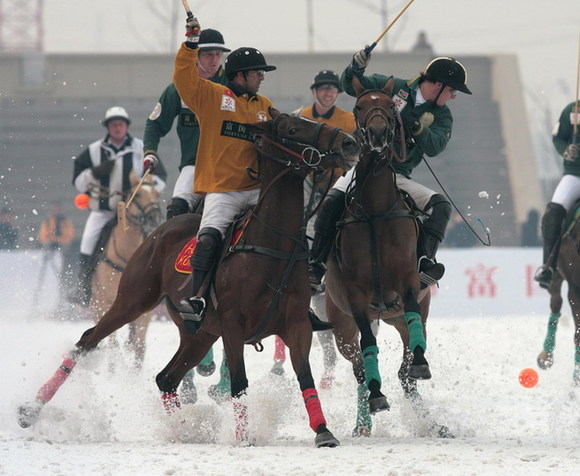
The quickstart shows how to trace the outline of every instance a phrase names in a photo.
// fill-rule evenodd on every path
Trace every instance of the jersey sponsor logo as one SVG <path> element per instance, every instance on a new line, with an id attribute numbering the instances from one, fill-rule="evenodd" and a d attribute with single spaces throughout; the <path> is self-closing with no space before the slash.
<path id="1" fill-rule="evenodd" d="M 264 122 L 268 121 L 268 116 L 266 112 L 264 111 L 258 111 L 257 116 L 258 122 Z"/>
<path id="2" fill-rule="evenodd" d="M 396 94 L 393 98 L 393 101 L 398 112 L 400 113 L 407 104 L 407 101 L 397 95 Z"/>
<path id="3" fill-rule="evenodd" d="M 198 122 L 196 117 L 195 114 L 191 113 L 182 113 L 180 116 L 180 122 L 183 127 L 199 127 Z"/>
<path id="4" fill-rule="evenodd" d="M 223 136 L 235 138 L 253 142 L 255 137 L 253 133 L 247 128 L 245 124 L 233 121 L 222 121 L 221 135 Z"/>
<path id="5" fill-rule="evenodd" d="M 150 121 L 151 120 L 155 120 L 160 116 L 162 109 L 162 107 L 160 103 L 158 102 L 149 116 Z"/>
<path id="6" fill-rule="evenodd" d="M 236 111 L 236 107 L 235 100 L 232 96 L 229 95 L 224 93 L 222 97 L 221 106 L 220 110 L 234 112 Z"/>
<path id="7" fill-rule="evenodd" d="M 397 93 L 397 95 L 401 97 L 402 99 L 407 100 L 408 98 L 409 93 L 408 92 L 401 89 Z"/>

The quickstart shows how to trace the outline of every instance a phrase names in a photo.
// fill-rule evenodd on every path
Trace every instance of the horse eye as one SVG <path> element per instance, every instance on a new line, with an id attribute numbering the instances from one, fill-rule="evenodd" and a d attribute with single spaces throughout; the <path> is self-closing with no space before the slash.
<path id="1" fill-rule="evenodd" d="M 289 134 L 292 135 L 296 135 L 298 133 L 298 129 L 296 128 L 292 128 L 289 130 Z"/>

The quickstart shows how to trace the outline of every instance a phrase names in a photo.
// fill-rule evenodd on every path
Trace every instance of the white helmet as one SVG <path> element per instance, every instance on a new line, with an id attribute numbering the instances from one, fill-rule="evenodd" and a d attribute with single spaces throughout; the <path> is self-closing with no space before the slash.
<path id="1" fill-rule="evenodd" d="M 110 120 L 119 119 L 125 120 L 129 125 L 131 122 L 129 116 L 127 112 L 123 107 L 117 106 L 113 106 L 106 111 L 104 120 L 102 122 L 106 128 Z"/>

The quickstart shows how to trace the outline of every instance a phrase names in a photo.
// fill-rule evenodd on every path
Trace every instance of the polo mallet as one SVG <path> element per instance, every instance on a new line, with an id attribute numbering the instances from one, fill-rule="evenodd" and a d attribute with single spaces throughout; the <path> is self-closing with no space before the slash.
<path id="1" fill-rule="evenodd" d="M 182 3 L 187 15 L 188 19 L 194 18 L 193 17 L 193 13 L 192 13 L 187 1 L 188 0 L 182 0 Z"/>
<path id="2" fill-rule="evenodd" d="M 397 21 L 415 0 L 410 0 L 409 2 L 399 13 L 387 27 L 376 39 L 373 43 L 365 48 L 365 51 L 368 55 L 373 50 L 386 34 Z M 353 69 L 358 69 L 357 65 L 353 65 Z"/>
<path id="3" fill-rule="evenodd" d="M 118 222 L 122 227 L 123 231 L 127 231 L 126 222 L 126 211 L 129 207 L 133 200 L 136 194 L 150 173 L 150 169 L 147 168 L 141 179 L 127 202 L 122 201 L 118 202 L 117 207 L 117 212 Z"/>

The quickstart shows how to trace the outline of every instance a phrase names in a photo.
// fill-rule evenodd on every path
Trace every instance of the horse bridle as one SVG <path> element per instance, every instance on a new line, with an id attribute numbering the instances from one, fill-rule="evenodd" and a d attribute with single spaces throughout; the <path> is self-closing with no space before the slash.
<path id="1" fill-rule="evenodd" d="M 381 153 L 387 150 L 391 153 L 387 155 L 387 162 L 392 158 L 399 162 L 404 162 L 406 159 L 406 146 L 404 130 L 401 117 L 393 103 L 393 116 L 387 115 L 385 108 L 381 106 L 374 106 L 368 109 L 363 118 L 358 117 L 360 116 L 355 104 L 353 111 L 357 127 L 356 136 L 363 147 L 367 146 L 370 150 Z M 370 145 L 367 127 L 370 120 L 376 117 L 381 118 L 384 122 L 388 124 L 387 136 L 379 148 Z M 399 126 L 399 133 L 401 142 L 402 152 L 399 156 L 393 147 L 397 125 Z M 376 93 L 386 95 L 390 97 L 389 93 L 383 89 L 369 89 L 362 92 L 357 98 L 357 103 L 360 98 L 368 94 Z"/>
<path id="2" fill-rule="evenodd" d="M 291 117 L 287 114 L 281 114 L 272 121 L 272 133 L 269 135 L 260 135 L 257 144 L 257 148 L 261 154 L 287 167 L 291 167 L 297 170 L 304 168 L 316 169 L 324 159 L 337 155 L 339 151 L 333 151 L 333 147 L 337 137 L 341 130 L 340 128 L 333 128 L 326 148 L 322 149 L 317 145 L 323 127 L 329 127 L 323 123 L 316 123 L 311 138 L 307 141 L 297 140 L 281 136 L 278 131 L 279 121 L 283 118 Z M 261 149 L 260 140 L 267 142 L 288 154 L 292 157 L 298 159 L 297 161 L 280 159 L 274 156 L 267 154 Z M 294 150 L 302 148 L 301 153 Z"/>
<path id="3" fill-rule="evenodd" d="M 135 200 L 130 204 L 132 205 L 126 213 L 126 218 L 129 223 L 140 228 L 144 238 L 148 237 L 147 228 L 148 219 L 154 214 L 162 212 L 158 203 L 149 203 L 143 206 Z M 131 213 L 130 211 L 133 205 L 136 207 L 139 213 Z"/>

